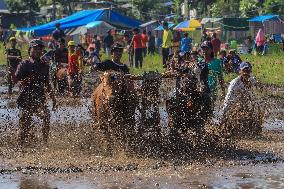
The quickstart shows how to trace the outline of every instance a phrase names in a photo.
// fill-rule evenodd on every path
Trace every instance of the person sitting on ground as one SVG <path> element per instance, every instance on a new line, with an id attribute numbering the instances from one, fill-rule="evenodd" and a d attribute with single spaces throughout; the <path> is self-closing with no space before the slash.
<path id="1" fill-rule="evenodd" d="M 56 31 L 55 29 L 52 33 L 52 36 L 55 41 L 59 41 L 57 40 L 64 38 L 66 36 L 64 32 L 60 27 L 61 27 L 61 24 L 60 23 L 56 23 Z"/>
<path id="2" fill-rule="evenodd" d="M 94 47 L 92 45 L 90 48 L 89 46 L 89 51 L 88 56 L 84 59 L 86 59 L 85 61 L 90 67 L 91 65 L 90 69 L 90 71 L 91 73 L 94 69 L 94 65 L 101 62 L 99 55 L 97 54 Z"/>
<path id="3" fill-rule="evenodd" d="M 94 67 L 94 70 L 97 71 L 106 71 L 110 70 L 118 72 L 121 72 L 125 74 L 129 74 L 129 69 L 127 65 L 122 63 L 121 60 L 122 55 L 123 51 L 123 47 L 121 45 L 117 44 L 116 44 L 111 48 L 111 52 L 112 60 L 106 60 L 101 63 L 96 63 Z"/>
<path id="4" fill-rule="evenodd" d="M 230 61 L 231 65 L 230 64 L 231 70 L 228 71 L 231 72 L 237 73 L 239 72 L 239 68 L 240 64 L 242 61 L 240 57 L 238 56 L 240 55 L 237 55 L 235 50 L 234 49 L 230 49 L 232 50 L 229 50 L 228 60 Z"/>
<path id="5" fill-rule="evenodd" d="M 227 54 L 226 50 L 221 50 L 219 53 L 219 59 L 221 60 L 221 64 L 222 68 L 226 68 L 223 70 L 227 72 L 226 67 L 228 65 L 228 61 Z"/>
<path id="6" fill-rule="evenodd" d="M 15 72 L 19 63 L 20 63 L 22 58 L 20 50 L 16 48 L 17 41 L 15 37 L 11 37 L 9 40 L 9 41 L 11 44 L 11 48 L 6 49 L 5 53 L 7 58 L 7 67 L 8 75 L 7 73 L 8 89 L 8 94 L 11 95 L 12 93 L 12 89 L 16 80 L 15 76 Z"/>

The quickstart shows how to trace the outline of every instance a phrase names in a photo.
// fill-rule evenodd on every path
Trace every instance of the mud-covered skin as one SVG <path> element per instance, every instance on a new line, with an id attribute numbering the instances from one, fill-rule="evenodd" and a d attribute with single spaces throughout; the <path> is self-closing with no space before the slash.
<path id="1" fill-rule="evenodd" d="M 171 129 L 171 133 L 174 137 L 178 137 L 185 134 L 190 130 L 195 133 L 200 137 L 204 131 L 204 125 L 208 115 L 206 109 L 206 103 L 205 98 L 201 93 L 197 91 L 196 84 L 197 81 L 196 78 L 189 74 L 182 78 L 178 77 L 177 80 L 176 94 L 166 102 L 167 111 L 169 116 L 169 128 Z"/>

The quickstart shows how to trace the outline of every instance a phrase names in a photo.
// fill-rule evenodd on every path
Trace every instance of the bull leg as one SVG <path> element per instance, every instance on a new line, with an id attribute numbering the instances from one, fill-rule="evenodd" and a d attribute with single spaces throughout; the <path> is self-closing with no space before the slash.
<path id="1" fill-rule="evenodd" d="M 50 113 L 48 109 L 47 108 L 46 106 L 43 111 L 43 117 L 42 115 L 43 123 L 42 132 L 43 140 L 44 144 L 47 144 L 49 136 L 50 128 Z"/>

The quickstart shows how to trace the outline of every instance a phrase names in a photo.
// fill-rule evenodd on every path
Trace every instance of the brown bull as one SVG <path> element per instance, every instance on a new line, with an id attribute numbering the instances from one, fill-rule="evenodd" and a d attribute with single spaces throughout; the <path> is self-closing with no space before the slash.
<path id="1" fill-rule="evenodd" d="M 100 127 L 104 132 L 108 140 L 109 146 L 112 139 L 119 139 L 123 143 L 129 144 L 132 139 L 135 123 L 135 110 L 138 103 L 136 93 L 134 87 L 133 82 L 127 79 L 120 73 L 106 72 L 101 78 L 101 82 L 95 90 L 92 95 L 92 114 L 95 121 L 99 123 Z"/>

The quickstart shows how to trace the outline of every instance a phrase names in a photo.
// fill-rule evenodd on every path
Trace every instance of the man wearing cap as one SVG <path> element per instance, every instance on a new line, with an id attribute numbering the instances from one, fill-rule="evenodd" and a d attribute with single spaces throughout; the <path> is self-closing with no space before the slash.
<path id="1" fill-rule="evenodd" d="M 7 49 L 6 50 L 7 63 L 7 67 L 8 75 L 7 73 L 8 79 L 7 77 L 8 83 L 8 94 L 11 95 L 12 93 L 12 89 L 15 82 L 15 72 L 17 68 L 17 67 L 20 62 L 22 58 L 21 55 L 21 51 L 18 49 L 16 47 L 17 42 L 15 37 L 11 37 L 9 40 L 11 44 L 11 48 Z"/>
<path id="2" fill-rule="evenodd" d="M 240 65 L 239 73 L 240 75 L 236 78 L 231 81 L 228 90 L 227 94 L 225 98 L 224 103 L 222 110 L 223 116 L 227 114 L 229 110 L 232 110 L 234 106 L 238 103 L 247 103 L 251 101 L 252 90 L 252 86 L 256 86 L 256 81 L 254 77 L 251 77 L 252 65 L 248 62 L 242 62 Z"/>
<path id="3" fill-rule="evenodd" d="M 125 74 L 129 74 L 129 69 L 126 65 L 121 62 L 122 52 L 123 54 L 123 48 L 121 45 L 117 44 L 116 44 L 112 47 L 111 52 L 112 60 L 107 60 L 100 63 L 95 64 L 95 68 L 94 69 L 98 71 L 107 71 L 109 70 L 114 71 L 121 72 Z"/>
<path id="4" fill-rule="evenodd" d="M 18 97 L 17 102 L 19 109 L 19 121 L 20 133 L 19 140 L 21 145 L 24 145 L 27 141 L 31 127 L 32 116 L 35 114 L 36 115 L 43 119 L 43 129 L 42 127 L 43 142 L 46 143 L 47 142 L 50 128 L 50 113 L 47 107 L 46 96 L 46 92 L 49 94 L 53 102 L 53 107 L 57 106 L 56 105 L 56 100 L 51 88 L 49 81 L 49 65 L 42 57 L 44 46 L 43 41 L 37 39 L 33 39 L 29 44 L 29 59 L 26 60 L 20 63 L 15 74 L 16 78 L 20 83 L 20 92 Z"/>
<path id="5" fill-rule="evenodd" d="M 162 49 L 163 65 L 164 67 L 168 67 L 167 66 L 166 64 L 169 57 L 170 49 L 173 41 L 173 37 L 172 33 L 169 29 L 168 24 L 167 22 L 163 22 L 163 29 L 164 27 L 162 42 Z"/>
<path id="6" fill-rule="evenodd" d="M 104 41 L 103 39 L 105 51 L 107 56 L 109 57 L 111 48 L 114 43 L 114 39 L 111 33 L 113 31 L 111 30 L 112 29 L 108 30 L 107 35 L 104 39 Z"/>
<path id="7" fill-rule="evenodd" d="M 76 46 L 74 41 L 69 41 L 68 44 L 68 71 L 67 69 L 68 74 L 68 78 L 70 95 L 74 97 L 78 97 L 81 91 L 81 82 L 82 84 L 81 72 L 82 70 L 80 69 L 81 65 L 80 66 L 81 60 L 80 62 L 81 57 L 80 53 L 77 49 L 76 51 Z"/>

